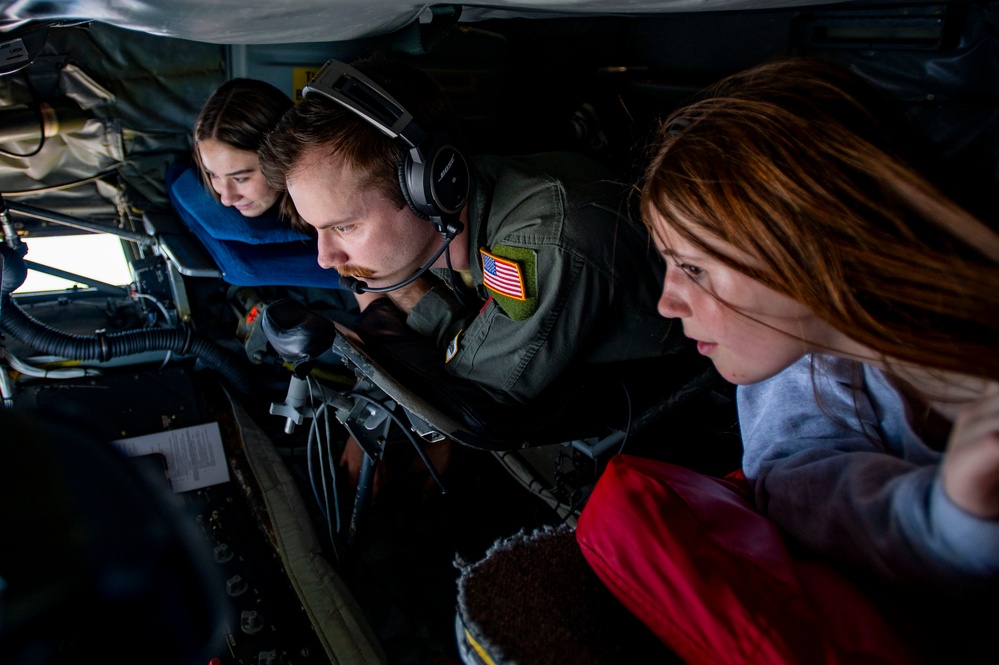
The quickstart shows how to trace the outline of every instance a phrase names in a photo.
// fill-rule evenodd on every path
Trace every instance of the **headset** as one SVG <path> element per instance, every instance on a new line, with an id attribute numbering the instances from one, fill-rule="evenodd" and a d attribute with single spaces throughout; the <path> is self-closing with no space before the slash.
<path id="1" fill-rule="evenodd" d="M 416 123 L 412 115 L 385 90 L 365 75 L 345 63 L 334 59 L 328 61 L 303 89 L 303 96 L 315 93 L 331 99 L 357 115 L 391 138 L 400 140 L 408 149 L 407 155 L 400 161 L 398 175 L 403 198 L 416 215 L 431 222 L 442 235 L 442 244 L 436 254 L 407 279 L 387 287 L 371 288 L 356 278 L 341 276 L 340 287 L 356 292 L 384 293 L 403 287 L 421 276 L 446 250 L 453 239 L 464 228 L 458 218 L 468 198 L 470 177 L 468 164 L 463 154 L 446 135 L 427 133 Z"/>

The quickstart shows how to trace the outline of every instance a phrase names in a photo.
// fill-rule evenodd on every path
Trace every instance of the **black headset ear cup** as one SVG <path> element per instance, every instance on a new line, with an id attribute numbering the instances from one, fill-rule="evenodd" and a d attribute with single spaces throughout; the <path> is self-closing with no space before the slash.
<path id="1" fill-rule="evenodd" d="M 470 170 L 464 154 L 444 135 L 431 135 L 417 146 L 411 149 L 400 163 L 399 178 L 404 197 L 419 216 L 430 219 L 458 216 L 467 201 L 470 189 Z"/>
<path id="2" fill-rule="evenodd" d="M 419 217 L 426 220 L 430 220 L 430 216 L 421 210 L 414 199 L 410 191 L 409 182 L 409 173 L 412 167 L 411 161 L 411 157 L 407 154 L 400 160 L 397 171 L 398 179 L 402 196 L 411 210 Z"/>

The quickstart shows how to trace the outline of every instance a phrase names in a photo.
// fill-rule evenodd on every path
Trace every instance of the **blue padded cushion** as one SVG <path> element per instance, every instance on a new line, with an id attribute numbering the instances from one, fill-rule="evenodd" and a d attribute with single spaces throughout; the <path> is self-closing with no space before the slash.
<path id="1" fill-rule="evenodd" d="M 205 247 L 218 266 L 226 282 L 238 286 L 289 286 L 339 289 L 339 274 L 334 270 L 321 268 L 317 263 L 318 249 L 316 240 L 285 227 L 283 222 L 274 217 L 245 218 L 236 211 L 221 205 L 205 189 L 194 170 L 189 167 L 181 173 L 167 173 L 167 188 L 169 197 L 179 217 Z M 248 241 L 217 236 L 231 236 L 233 228 L 254 229 Z M 234 224 L 227 226 L 219 221 L 233 219 Z"/>
<path id="2" fill-rule="evenodd" d="M 188 167 L 170 183 L 170 196 L 175 207 L 183 208 L 197 217 L 199 223 L 210 236 L 218 240 L 237 241 L 250 244 L 264 244 L 305 240 L 310 237 L 306 234 L 292 229 L 275 214 L 270 213 L 254 218 L 245 217 L 233 208 L 221 205 L 206 189 L 194 167 Z"/>

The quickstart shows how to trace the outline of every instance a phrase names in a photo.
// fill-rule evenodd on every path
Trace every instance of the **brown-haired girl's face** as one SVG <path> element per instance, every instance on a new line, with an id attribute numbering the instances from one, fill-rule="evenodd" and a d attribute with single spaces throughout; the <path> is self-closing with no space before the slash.
<path id="1" fill-rule="evenodd" d="M 655 242 L 667 265 L 663 291 L 658 304 L 659 314 L 681 320 L 686 336 L 697 341 L 698 351 L 710 358 L 721 375 L 734 384 L 750 384 L 769 378 L 830 339 L 833 329 L 801 303 L 767 287 L 743 273 L 736 270 L 687 241 L 661 219 L 655 219 Z M 750 264 L 754 263 L 746 253 L 718 239 L 710 239 L 710 245 L 728 256 Z"/>
<path id="2" fill-rule="evenodd" d="M 206 139 L 199 142 L 197 147 L 202 165 L 213 188 L 219 196 L 222 204 L 228 207 L 233 207 L 245 217 L 258 217 L 270 209 L 278 199 L 280 194 L 268 186 L 260 170 L 258 157 L 256 152 L 239 149 L 214 139 Z"/>

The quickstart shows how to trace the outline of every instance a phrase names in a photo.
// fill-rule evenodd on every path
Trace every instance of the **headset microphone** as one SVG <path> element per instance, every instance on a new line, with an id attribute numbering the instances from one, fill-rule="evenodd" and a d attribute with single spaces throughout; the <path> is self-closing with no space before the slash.
<path id="1" fill-rule="evenodd" d="M 364 282 L 349 276 L 341 276 L 338 281 L 341 288 L 357 293 L 386 293 L 410 284 L 429 270 L 432 266 L 447 249 L 452 241 L 464 228 L 460 221 L 455 220 L 447 223 L 446 230 L 442 235 L 442 244 L 432 257 L 425 263 L 410 277 L 387 287 L 371 288 Z"/>

